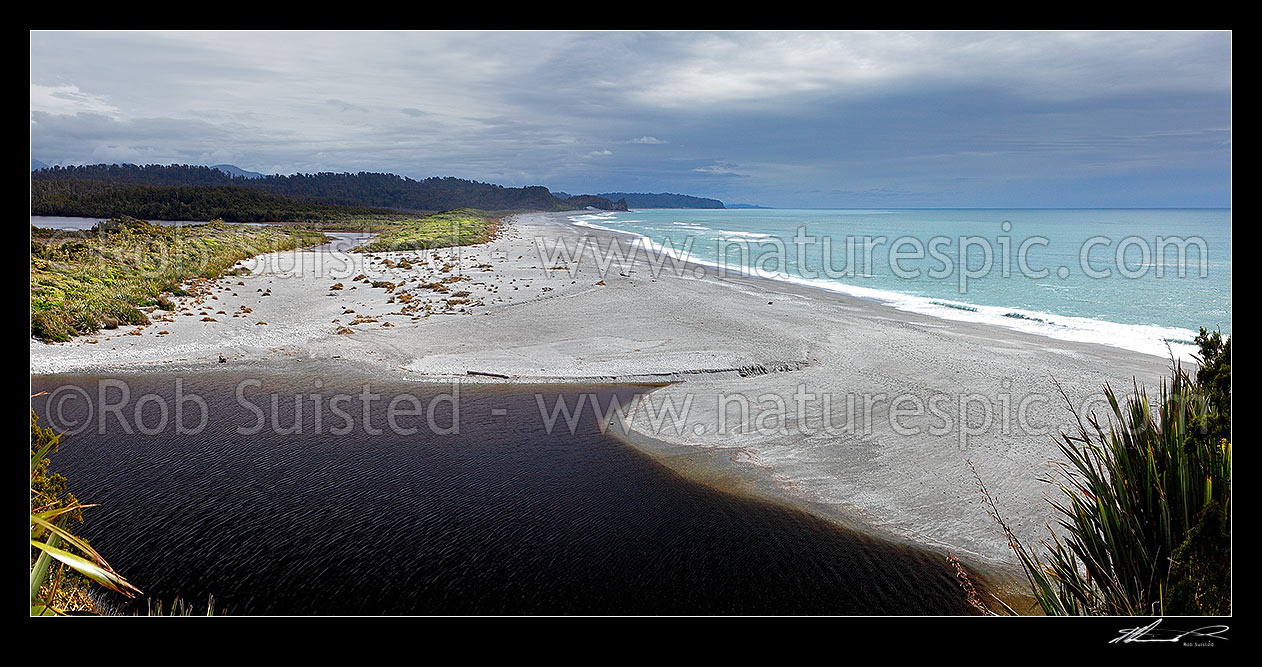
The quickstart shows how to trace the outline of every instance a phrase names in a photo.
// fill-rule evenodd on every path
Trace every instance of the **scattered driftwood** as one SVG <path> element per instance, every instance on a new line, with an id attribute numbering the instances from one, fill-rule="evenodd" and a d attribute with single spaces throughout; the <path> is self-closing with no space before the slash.
<path id="1" fill-rule="evenodd" d="M 470 376 L 480 376 L 491 377 L 501 379 L 509 379 L 508 375 L 486 372 L 467 370 L 466 373 Z"/>

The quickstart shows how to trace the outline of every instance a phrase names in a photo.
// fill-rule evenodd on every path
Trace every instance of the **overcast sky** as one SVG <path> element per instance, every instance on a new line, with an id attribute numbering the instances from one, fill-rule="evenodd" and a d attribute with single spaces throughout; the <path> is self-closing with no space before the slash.
<path id="1" fill-rule="evenodd" d="M 31 37 L 31 156 L 49 164 L 88 164 L 101 162 L 231 164 L 259 172 L 388 171 L 417 178 L 448 175 L 516 186 L 537 184 L 568 192 L 669 191 L 782 207 L 1230 206 L 1231 42 L 1230 33 L 852 33 L 284 32 L 82 33 L 32 32 Z"/>

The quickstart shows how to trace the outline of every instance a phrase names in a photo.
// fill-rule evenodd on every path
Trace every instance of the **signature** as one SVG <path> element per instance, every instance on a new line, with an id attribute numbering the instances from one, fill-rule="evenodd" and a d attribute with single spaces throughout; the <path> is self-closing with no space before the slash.
<path id="1" fill-rule="evenodd" d="M 1212 625 L 1185 631 L 1158 628 L 1163 619 L 1158 619 L 1148 625 L 1141 627 L 1124 629 L 1120 631 L 1120 635 L 1108 643 L 1177 643 L 1189 638 L 1224 639 L 1228 638 L 1222 635 L 1230 628 L 1225 625 Z"/>

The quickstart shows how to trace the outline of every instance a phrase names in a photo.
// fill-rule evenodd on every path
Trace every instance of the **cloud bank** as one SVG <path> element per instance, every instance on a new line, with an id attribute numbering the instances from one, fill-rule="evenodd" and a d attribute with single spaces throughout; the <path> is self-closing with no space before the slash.
<path id="1" fill-rule="evenodd" d="M 400 33 L 266 32 L 85 33 L 35 32 L 31 34 L 31 156 L 49 163 L 152 162 L 229 163 L 262 172 L 385 170 L 415 177 L 450 175 L 512 185 L 542 184 L 566 192 L 671 191 L 779 206 L 1220 206 L 1230 204 L 1231 41 L 1229 33 L 976 33 L 404 32 Z"/>

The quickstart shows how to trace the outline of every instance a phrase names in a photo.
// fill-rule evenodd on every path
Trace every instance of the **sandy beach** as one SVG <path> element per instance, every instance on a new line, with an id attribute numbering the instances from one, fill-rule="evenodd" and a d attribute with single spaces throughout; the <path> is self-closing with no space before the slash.
<path id="1" fill-rule="evenodd" d="M 1021 539 L 1039 538 L 1053 517 L 1041 476 L 1057 453 L 1053 435 L 1071 422 L 1061 390 L 1077 406 L 1087 405 L 1106 382 L 1128 393 L 1133 379 L 1154 389 L 1170 361 L 1103 345 L 1062 341 L 1006 329 L 903 312 L 873 301 L 766 279 L 714 275 L 708 268 L 669 262 L 658 272 L 643 252 L 602 272 L 597 250 L 631 238 L 572 225 L 565 214 L 514 215 L 489 244 L 432 251 L 360 254 L 345 251 L 362 239 L 344 236 L 319 249 L 263 256 L 241 263 L 251 274 L 221 278 L 142 327 L 125 327 L 57 344 L 30 342 L 31 374 L 135 370 L 165 372 L 227 364 L 243 368 L 315 361 L 360 364 L 395 378 L 503 383 L 666 382 L 630 415 L 625 439 L 692 477 L 793 504 L 857 528 L 953 552 L 969 563 L 1011 573 L 1014 562 L 1003 535 L 982 506 L 970 460 Z M 562 241 L 573 248 L 586 236 L 589 253 L 576 262 L 539 255 Z M 667 403 L 681 409 L 681 419 L 660 418 Z"/>

